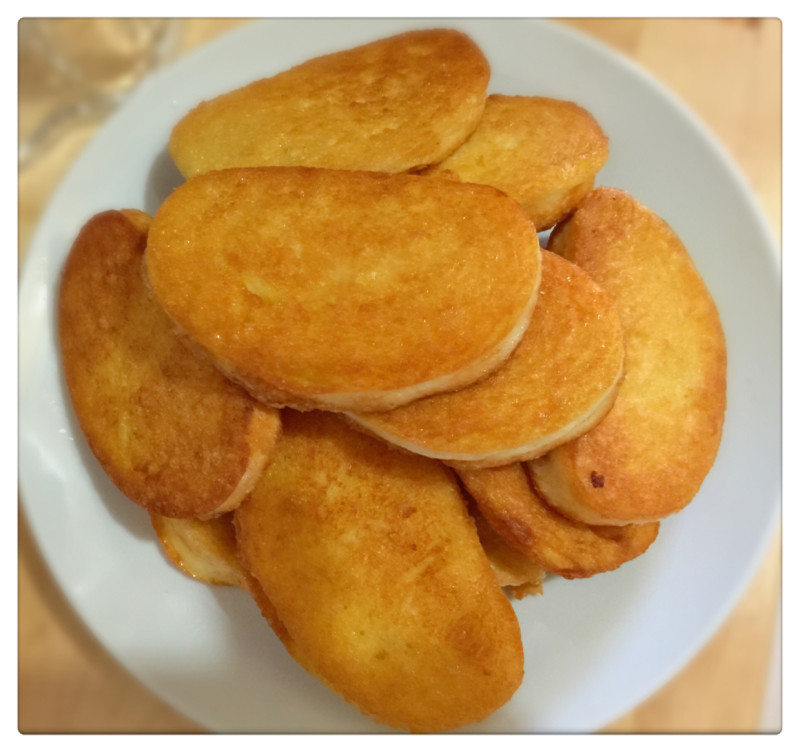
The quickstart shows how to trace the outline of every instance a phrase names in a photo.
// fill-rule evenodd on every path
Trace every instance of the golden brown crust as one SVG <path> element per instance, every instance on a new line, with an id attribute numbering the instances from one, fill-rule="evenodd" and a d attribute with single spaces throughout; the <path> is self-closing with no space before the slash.
<path id="1" fill-rule="evenodd" d="M 170 151 L 180 171 L 188 177 L 215 169 L 244 166 L 295 165 L 392 172 L 402 172 L 437 162 L 457 148 L 475 128 L 483 110 L 490 71 L 485 57 L 471 39 L 456 31 L 440 29 L 408 32 L 349 50 L 315 58 L 270 78 L 264 79 L 200 104 L 177 123 L 170 138 Z"/>
<path id="2" fill-rule="evenodd" d="M 714 461 L 721 437 L 726 401 L 726 352 L 724 336 L 715 304 L 680 240 L 665 222 L 625 192 L 600 187 L 588 196 L 570 220 L 554 230 L 548 247 L 584 268 L 616 301 L 626 338 L 626 372 L 615 404 L 604 420 L 587 434 L 530 463 L 532 474 L 539 491 L 564 513 L 587 522 L 613 524 L 658 519 L 682 509 L 694 497 Z"/>
<path id="3" fill-rule="evenodd" d="M 581 578 L 612 570 L 644 553 L 655 539 L 659 529 L 659 523 L 632 524 L 621 526 L 591 526 L 569 519 L 549 507 L 534 491 L 521 463 L 503 467 L 477 470 L 459 470 L 459 476 L 464 486 L 491 527 L 511 547 L 523 554 L 546 571 L 567 578 Z"/>
<path id="4" fill-rule="evenodd" d="M 188 518 L 169 518 L 150 512 L 151 522 L 166 555 L 174 565 L 189 577 L 213 585 L 228 585 L 246 588 L 245 576 L 239 563 L 232 512 L 211 519 L 203 520 Z"/>
<path id="5" fill-rule="evenodd" d="M 132 501 L 158 514 L 177 517 L 209 516 L 231 507 L 249 489 L 242 479 L 247 478 L 251 487 L 277 437 L 280 425 L 278 412 L 258 405 L 246 392 L 223 377 L 215 368 L 192 355 L 174 336 L 170 321 L 148 296 L 141 271 L 147 231 L 145 214 L 110 211 L 95 216 L 84 226 L 74 244 L 64 268 L 59 295 L 59 336 L 65 377 L 78 421 L 92 450 L 111 479 Z"/>
<path id="6" fill-rule="evenodd" d="M 242 564 L 242 571 L 246 588 L 253 598 L 261 613 L 275 634 L 282 642 L 290 654 L 294 656 L 298 649 L 279 617 L 274 606 L 266 595 L 259 582 Z M 303 665 L 298 657 L 294 658 Z"/>
<path id="7" fill-rule="evenodd" d="M 235 512 L 238 546 L 247 571 L 258 583 L 270 605 L 266 617 L 279 622 L 287 649 L 305 668 L 367 714 L 384 724 L 419 731 L 446 730 L 481 720 L 509 699 L 522 679 L 522 648 L 517 620 L 490 567 L 454 477 L 440 463 L 395 451 L 367 436 L 349 429 L 341 418 L 327 413 L 285 411 L 283 435 L 274 458 L 254 491 Z"/>
<path id="8" fill-rule="evenodd" d="M 571 212 L 594 185 L 595 176 L 605 163 L 609 155 L 608 139 L 591 114 L 573 102 L 543 97 L 511 96 L 492 94 L 487 99 L 485 109 L 477 128 L 467 141 L 448 158 L 428 171 L 432 175 L 454 176 L 461 180 L 493 185 L 519 201 L 539 231 L 548 229 Z"/>
<path id="9" fill-rule="evenodd" d="M 546 573 L 541 566 L 515 548 L 509 545 L 489 524 L 472 499 L 465 499 L 468 505 L 469 512 L 475 522 L 476 528 L 480 542 L 500 585 L 515 599 L 521 599 L 529 595 L 539 595 L 543 593 L 543 581 Z"/>
<path id="10" fill-rule="evenodd" d="M 528 325 L 540 279 L 541 257 L 534 229 L 517 204 L 493 188 L 431 180 L 413 176 L 313 169 L 272 167 L 219 171 L 191 179 L 168 198 L 156 214 L 148 241 L 146 266 L 153 294 L 186 335 L 206 351 L 220 368 L 265 402 L 305 409 L 386 409 L 437 391 L 456 388 L 483 376 L 504 361 Z"/>
<path id="11" fill-rule="evenodd" d="M 509 359 L 487 378 L 456 391 L 430 396 L 389 412 L 348 414 L 349 418 L 362 428 L 387 441 L 405 449 L 442 460 L 453 466 L 489 467 L 537 457 L 561 443 L 574 439 L 596 424 L 611 407 L 623 369 L 624 348 L 622 330 L 613 300 L 579 267 L 545 250 L 542 254 L 542 278 L 537 303 L 527 331 Z"/>

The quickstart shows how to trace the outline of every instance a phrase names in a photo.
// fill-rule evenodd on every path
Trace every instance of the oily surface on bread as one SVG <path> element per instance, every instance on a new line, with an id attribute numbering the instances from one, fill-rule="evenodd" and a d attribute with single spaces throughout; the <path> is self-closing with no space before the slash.
<path id="1" fill-rule="evenodd" d="M 71 250 L 63 272 L 59 301 L 59 335 L 65 379 L 80 427 L 99 462 L 121 491 L 136 503 L 159 514 L 178 517 L 208 516 L 235 506 L 253 484 L 276 440 L 280 425 L 278 411 L 259 406 L 243 389 L 227 380 L 216 368 L 192 354 L 173 334 L 171 321 L 148 296 L 141 269 L 149 218 L 141 212 L 110 211 L 94 216 L 82 229 Z"/>
<path id="2" fill-rule="evenodd" d="M 330 413 L 285 411 L 283 435 L 273 460 L 252 493 L 235 512 L 237 538 L 244 565 L 262 590 L 268 617 L 291 654 L 304 667 L 368 715 L 388 725 L 419 731 L 445 730 L 481 720 L 507 701 L 521 682 L 523 657 L 518 622 L 490 567 L 454 477 L 438 462 L 396 451 L 346 425 L 341 418 Z"/>
<path id="3" fill-rule="evenodd" d="M 612 299 L 579 267 L 547 251 L 542 251 L 542 274 L 537 303 L 527 330 L 509 359 L 487 378 L 454 392 L 433 395 L 388 412 L 348 414 L 355 423 L 378 436 L 403 448 L 457 465 L 462 462 L 477 466 L 492 466 L 540 456 L 554 446 L 580 435 L 602 418 L 612 404 L 623 367 L 624 348 L 621 325 Z"/>
<path id="4" fill-rule="evenodd" d="M 726 352 L 724 335 L 714 302 L 679 238 L 663 220 L 622 190 L 600 188 L 590 193 L 570 220 L 552 234 L 549 248 L 581 266 L 614 297 L 626 335 L 626 372 L 613 408 L 600 424 L 583 436 L 532 462 L 532 475 L 542 495 L 569 515 L 588 522 L 613 523 L 658 519 L 679 510 L 692 500 L 715 459 L 723 426 L 726 401 Z"/>
<path id="5" fill-rule="evenodd" d="M 191 578 L 213 585 L 232 585 L 246 588 L 246 582 L 238 557 L 232 511 L 203 521 L 195 518 L 170 518 L 150 512 L 152 526 L 167 557 L 180 570 Z"/>
<path id="6" fill-rule="evenodd" d="M 475 523 L 480 542 L 500 585 L 511 596 L 516 599 L 521 599 L 529 595 L 539 595 L 543 593 L 543 582 L 546 573 L 541 566 L 507 543 L 489 524 L 472 499 L 466 498 L 469 511 Z"/>
<path id="7" fill-rule="evenodd" d="M 459 469 L 459 477 L 488 524 L 505 543 L 548 572 L 567 578 L 588 577 L 617 568 L 624 563 L 644 553 L 658 535 L 659 522 L 610 526 L 592 526 L 569 519 L 550 507 L 534 492 L 522 464 L 515 463 L 504 467 L 481 469 Z"/>
<path id="8" fill-rule="evenodd" d="M 494 188 L 410 176 L 317 169 L 275 167 L 232 169 L 201 175 L 178 188 L 157 211 L 148 240 L 146 267 L 155 297 L 184 332 L 211 356 L 221 369 L 266 402 L 303 408 L 318 406 L 328 409 L 385 409 L 423 395 L 467 384 L 498 365 L 516 345 L 528 323 L 540 278 L 541 255 L 533 228 L 517 204 Z"/>
<path id="9" fill-rule="evenodd" d="M 215 168 L 268 165 L 294 165 L 396 172 L 422 167 L 439 161 L 456 149 L 476 127 L 484 106 L 490 72 L 487 61 L 475 43 L 460 32 L 436 29 L 408 32 L 352 49 L 312 59 L 274 77 L 263 79 L 198 105 L 175 126 L 170 141 L 170 151 L 179 169 L 187 178 Z"/>
<path id="10" fill-rule="evenodd" d="M 487 99 L 483 115 L 474 133 L 456 152 L 430 170 L 429 174 L 452 175 L 462 180 L 493 185 L 519 201 L 539 231 L 548 229 L 573 210 L 583 196 L 592 189 L 596 173 L 604 166 L 609 154 L 608 139 L 591 114 L 573 102 L 544 97 L 512 96 L 492 94 Z"/>

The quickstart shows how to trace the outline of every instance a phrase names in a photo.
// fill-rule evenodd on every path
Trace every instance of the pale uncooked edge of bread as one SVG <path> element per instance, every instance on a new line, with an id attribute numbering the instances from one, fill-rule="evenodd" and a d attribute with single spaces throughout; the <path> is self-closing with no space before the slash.
<path id="1" fill-rule="evenodd" d="M 390 433 L 371 424 L 369 420 L 349 412 L 345 413 L 345 417 L 359 428 L 384 441 L 412 453 L 439 460 L 456 467 L 462 463 L 472 469 L 496 467 L 538 458 L 556 447 L 582 435 L 599 423 L 612 407 L 616 398 L 624 369 L 622 363 L 613 383 L 589 409 L 573 421 L 555 432 L 529 443 L 484 454 L 448 452 L 433 450 L 395 436 Z"/>
<path id="2" fill-rule="evenodd" d="M 182 525 L 183 519 L 170 518 L 150 512 L 151 524 L 167 558 L 180 572 L 193 580 L 214 586 L 247 588 L 241 567 L 235 567 L 215 556 L 210 556 L 206 550 L 196 555 L 191 538 L 187 536 Z M 199 559 L 200 567 L 195 565 Z"/>
<path id="3" fill-rule="evenodd" d="M 647 524 L 660 521 L 669 515 L 629 518 L 625 519 L 601 515 L 588 506 L 579 501 L 577 495 L 572 492 L 572 484 L 577 482 L 573 474 L 553 467 L 554 458 L 543 456 L 525 462 L 525 470 L 536 493 L 549 505 L 568 518 L 588 525 L 599 526 L 624 526 L 632 524 Z"/>
<path id="4" fill-rule="evenodd" d="M 225 500 L 212 511 L 203 515 L 198 515 L 198 519 L 207 520 L 235 510 L 248 494 L 252 491 L 265 468 L 280 435 L 280 422 L 278 418 L 276 430 L 272 429 L 271 409 L 255 403 L 248 427 L 247 441 L 250 452 L 248 462 L 243 473 L 235 487 Z"/>

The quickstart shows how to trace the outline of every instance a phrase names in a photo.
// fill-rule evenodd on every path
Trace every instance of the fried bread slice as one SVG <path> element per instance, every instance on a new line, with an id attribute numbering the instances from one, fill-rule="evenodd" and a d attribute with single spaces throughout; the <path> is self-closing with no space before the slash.
<path id="1" fill-rule="evenodd" d="M 532 560 L 508 544 L 488 523 L 473 500 L 468 498 L 466 500 L 470 514 L 474 520 L 480 542 L 501 587 L 511 596 L 516 599 L 521 599 L 529 595 L 539 595 L 543 593 L 544 569 Z"/>
<path id="2" fill-rule="evenodd" d="M 715 304 L 683 244 L 667 223 L 624 191 L 598 187 L 582 203 L 570 220 L 553 231 L 549 247 L 583 268 L 615 298 L 626 337 L 626 373 L 613 408 L 599 424 L 583 436 L 530 463 L 531 474 L 541 495 L 565 514 L 592 524 L 620 524 L 660 519 L 685 507 L 695 496 L 715 460 L 722 433 L 726 403 L 726 348 L 723 330 Z"/>
<path id="3" fill-rule="evenodd" d="M 194 355 L 175 335 L 170 320 L 148 296 L 142 269 L 149 217 L 141 212 L 106 211 L 87 221 L 75 240 L 63 270 L 58 300 L 58 329 L 65 379 L 78 422 L 94 455 L 119 489 L 134 502 L 155 513 L 175 517 L 207 517 L 233 509 L 253 486 L 275 444 L 281 426 L 278 411 L 259 405 L 247 392 L 224 377 L 214 366 Z"/>
<path id="4" fill-rule="evenodd" d="M 537 304 L 523 339 L 505 363 L 485 379 L 461 389 L 421 399 L 391 411 L 376 413 L 347 413 L 348 418 L 363 429 L 406 450 L 439 459 L 456 467 L 462 464 L 478 467 L 496 466 L 540 456 L 555 446 L 579 436 L 599 421 L 612 406 L 623 370 L 624 352 L 622 329 L 613 300 L 582 269 L 554 254 L 542 250 L 542 275 Z"/>
<path id="5" fill-rule="evenodd" d="M 157 211 L 147 244 L 146 268 L 155 298 L 179 326 L 227 374 L 267 404 L 338 411 L 387 409 L 438 391 L 458 388 L 483 376 L 507 358 L 528 326 L 540 279 L 541 256 L 536 233 L 518 205 L 496 189 L 414 176 L 304 168 L 236 168 L 201 175 L 180 186 Z"/>
<path id="6" fill-rule="evenodd" d="M 502 467 L 482 469 L 459 469 L 458 473 L 463 485 L 490 526 L 508 546 L 519 552 L 546 571 L 568 579 L 588 577 L 617 568 L 624 563 L 643 554 L 657 537 L 660 523 L 629 524 L 622 526 L 592 526 L 569 519 L 550 507 L 534 492 L 521 462 Z"/>
<path id="7" fill-rule="evenodd" d="M 263 592 L 257 599 L 292 656 L 307 670 L 369 716 L 382 723 L 415 731 L 444 731 L 482 720 L 507 701 L 520 684 L 524 666 L 518 621 L 488 562 L 454 476 L 441 463 L 394 450 L 349 426 L 332 413 L 285 411 L 283 434 L 274 458 L 252 493 L 235 512 L 237 542 L 245 568 Z"/>
<path id="8" fill-rule="evenodd" d="M 204 521 L 194 518 L 170 518 L 151 512 L 150 517 L 153 528 L 166 555 L 175 566 L 189 577 L 211 585 L 229 585 L 247 589 L 246 580 L 238 557 L 232 511 Z"/>
<path id="9" fill-rule="evenodd" d="M 539 231 L 548 229 L 570 213 L 594 186 L 595 177 L 607 160 L 609 152 L 608 140 L 601 127 L 589 112 L 573 102 L 544 97 L 492 95 L 487 98 L 484 111 L 478 126 L 470 138 L 449 157 L 430 169 L 428 174 L 493 185 L 519 201 Z"/>
<path id="10" fill-rule="evenodd" d="M 402 172 L 438 162 L 457 148 L 475 129 L 484 107 L 490 71 L 486 59 L 474 42 L 461 32 L 445 29 L 411 31 L 347 50 L 315 58 L 272 77 L 263 79 L 205 102 L 190 111 L 174 127 L 169 144 L 170 154 L 186 178 L 214 169 L 244 166 L 293 165 L 393 172 Z"/>

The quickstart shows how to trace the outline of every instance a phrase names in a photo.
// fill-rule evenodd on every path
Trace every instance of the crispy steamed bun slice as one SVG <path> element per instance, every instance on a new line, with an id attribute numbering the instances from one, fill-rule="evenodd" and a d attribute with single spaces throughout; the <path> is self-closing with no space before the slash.
<path id="1" fill-rule="evenodd" d="M 608 140 L 601 127 L 590 113 L 575 103 L 546 97 L 512 96 L 493 94 L 487 98 L 485 109 L 477 128 L 467 141 L 445 160 L 430 169 L 427 173 L 495 186 L 520 202 L 540 232 L 548 229 L 570 213 L 594 185 L 595 176 L 604 165 L 609 155 Z"/>
<path id="2" fill-rule="evenodd" d="M 519 686 L 524 668 L 518 621 L 489 564 L 455 478 L 441 463 L 394 450 L 351 427 L 333 413 L 285 411 L 283 434 L 274 458 L 252 493 L 235 512 L 238 547 L 246 570 L 257 585 L 254 596 L 286 647 L 299 664 L 369 716 L 382 723 L 415 731 L 444 731 L 482 720 L 504 704 Z"/>
<path id="3" fill-rule="evenodd" d="M 239 561 L 232 512 L 225 513 L 217 517 L 204 520 L 193 518 L 170 518 L 151 512 L 150 517 L 153 528 L 167 557 L 178 569 L 191 578 L 212 585 L 230 585 L 247 588 L 245 576 Z"/>
<path id="4" fill-rule="evenodd" d="M 120 490 L 134 502 L 154 513 L 174 517 L 208 517 L 233 509 L 252 488 L 276 442 L 280 427 L 279 412 L 259 405 L 243 389 L 226 379 L 214 366 L 195 356 L 175 335 L 170 320 L 148 296 L 141 267 L 150 217 L 141 212 L 108 211 L 94 216 L 82 228 L 71 249 L 62 274 L 58 305 L 58 331 L 65 379 L 79 425 L 100 464 Z"/>
<path id="5" fill-rule="evenodd" d="M 547 251 L 542 252 L 542 279 L 532 319 L 519 345 L 504 364 L 483 380 L 456 391 L 431 396 L 384 413 L 347 413 L 348 418 L 361 428 L 404 449 L 459 466 L 488 467 L 538 457 L 557 445 L 578 437 L 602 419 L 612 406 L 623 371 L 624 351 L 622 329 L 613 299 L 577 266 Z"/>
<path id="6" fill-rule="evenodd" d="M 532 478 L 545 499 L 569 516 L 593 524 L 620 524 L 660 519 L 685 507 L 695 496 L 715 460 L 723 426 L 726 403 L 726 345 L 716 306 L 679 237 L 661 218 L 627 194 L 617 189 L 599 188 L 587 196 L 570 220 L 553 231 L 549 247 L 583 268 L 616 299 L 626 338 L 626 373 L 613 407 L 600 423 L 583 436 L 530 463 Z"/>
<path id="7" fill-rule="evenodd" d="M 550 507 L 534 492 L 521 462 L 502 467 L 481 469 L 459 469 L 458 474 L 463 485 L 491 529 L 510 547 L 544 570 L 569 579 L 588 577 L 617 568 L 624 563 L 643 554 L 657 537 L 660 523 L 631 524 L 622 526 L 592 526 L 569 519 Z"/>
<path id="8" fill-rule="evenodd" d="M 475 129 L 484 107 L 490 71 L 486 59 L 473 41 L 460 32 L 442 29 L 409 32 L 313 59 L 288 70 L 199 104 L 176 124 L 169 142 L 170 152 L 180 171 L 188 178 L 213 169 L 243 166 L 292 165 L 392 172 L 401 172 L 438 162 L 457 148 Z"/>
<path id="9" fill-rule="evenodd" d="M 183 332 L 228 375 L 265 403 L 302 409 L 320 408 L 334 411 L 388 409 L 435 392 L 458 388 L 486 375 L 508 357 L 528 326 L 540 280 L 541 254 L 533 227 L 516 202 L 493 188 L 414 176 L 304 168 L 267 167 L 223 170 L 193 178 L 177 189 L 156 212 L 148 240 L 145 265 L 154 297 Z"/>

